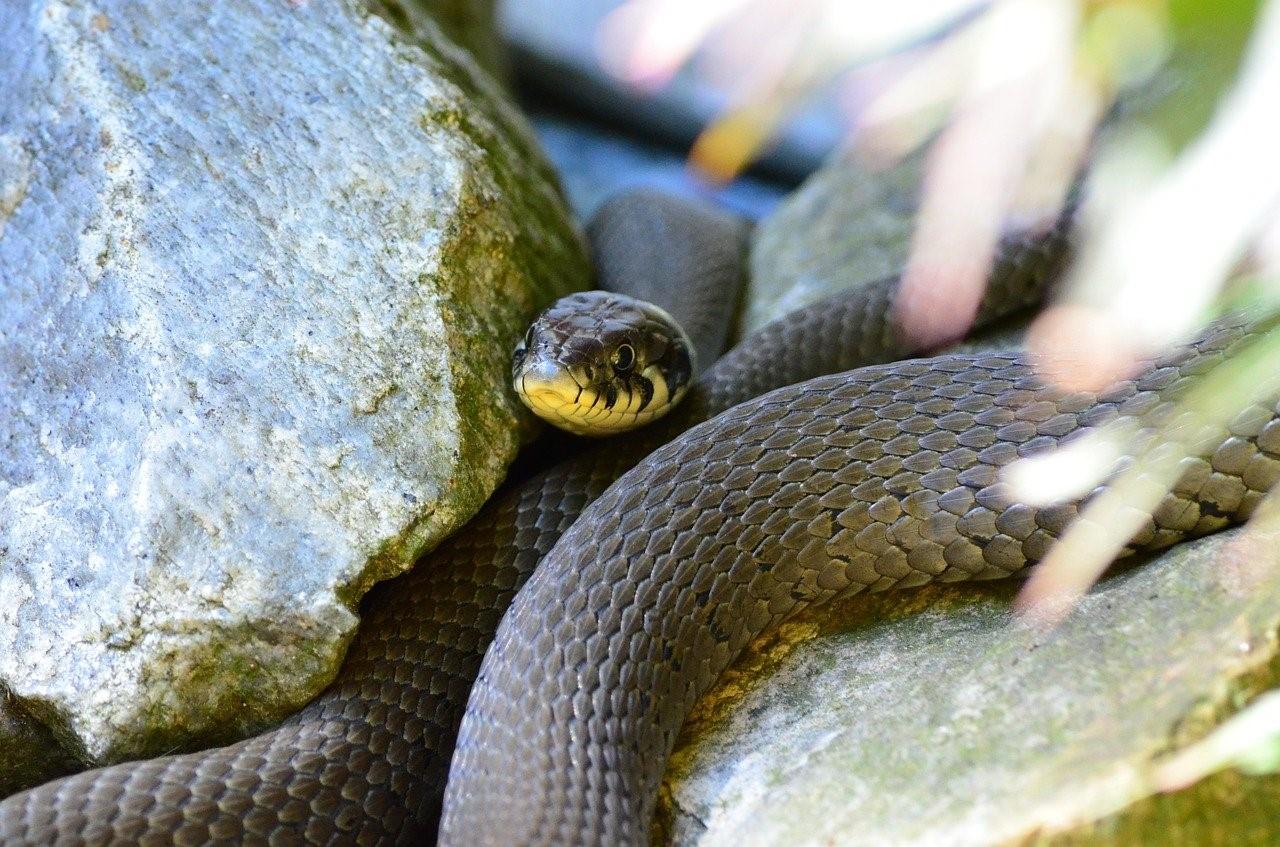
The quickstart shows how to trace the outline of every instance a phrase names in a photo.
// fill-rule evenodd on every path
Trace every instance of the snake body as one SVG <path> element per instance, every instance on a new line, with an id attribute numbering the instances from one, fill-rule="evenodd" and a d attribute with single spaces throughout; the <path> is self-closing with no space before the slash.
<path id="1" fill-rule="evenodd" d="M 766 394 L 701 424 L 649 456 L 589 507 L 549 553 L 509 610 L 481 669 L 461 730 L 446 799 L 442 845 L 550 844 L 612 845 L 644 843 L 667 756 L 689 709 L 752 638 L 806 607 L 859 591 L 1008 577 L 1040 559 L 1078 513 L 1074 502 L 1039 509 L 1012 501 L 996 475 L 1001 467 L 1118 417 L 1158 421 L 1188 382 L 1249 338 L 1248 320 L 1226 319 L 1194 343 L 1099 397 L 1059 393 L 1041 383 L 1025 359 L 1014 355 L 959 355 L 895 363 L 820 378 Z M 1244 409 L 1215 448 L 1191 462 L 1125 552 L 1157 549 L 1247 518 L 1280 475 L 1280 402 Z"/>
<path id="2" fill-rule="evenodd" d="M 105 767 L 54 781 L 0 802 L 0 844 L 333 844 L 420 843 L 434 833 L 459 722 L 484 655 L 512 598 L 586 506 L 648 453 L 693 425 L 760 394 L 807 378 L 919 353 L 893 329 L 894 279 L 887 279 L 796 311 L 757 333 L 723 357 L 694 383 L 682 405 L 663 420 L 618 442 L 598 445 L 565 462 L 504 486 L 466 527 L 423 559 L 411 573 L 374 588 L 362 606 L 363 623 L 334 684 L 315 701 L 275 730 L 223 748 Z M 506 804 L 495 802 L 492 821 L 473 803 L 453 807 L 445 837 L 451 843 L 518 843 L 524 835 L 592 842 L 612 833 L 639 841 L 652 799 L 617 802 L 616 777 L 645 792 L 661 766 L 658 754 L 631 752 L 615 774 L 610 759 L 542 772 L 517 787 L 549 802 L 535 829 L 525 829 Z M 619 675 L 616 697 L 664 720 L 653 725 L 665 740 L 672 718 L 761 620 L 733 624 L 718 604 L 730 597 L 714 578 L 707 588 L 695 580 L 693 593 L 659 590 L 660 613 L 687 610 L 733 637 L 722 641 L 689 628 L 678 653 L 647 656 L 656 663 Z M 526 668 L 532 676 L 511 675 L 508 657 L 531 614 L 521 610 L 504 629 L 489 666 L 504 673 L 482 679 L 476 716 L 469 719 L 467 741 L 453 768 L 452 799 L 494 798 L 493 791 L 475 782 L 510 764 L 526 774 L 528 763 L 498 761 L 524 744 L 478 734 L 502 684 L 525 683 L 537 691 L 565 682 L 538 658 Z M 1035 303 L 1063 251 L 1061 226 L 1042 238 L 1007 243 L 978 315 L 982 322 Z M 843 377 L 795 390 L 783 415 L 776 399 L 749 408 L 775 416 L 749 424 L 742 410 L 715 423 L 712 431 L 728 440 L 701 454 L 707 480 L 723 485 L 712 465 L 741 433 L 786 432 L 821 408 L 820 393 L 849 382 Z M 633 633 L 639 619 L 611 599 L 636 596 L 642 585 L 614 557 L 605 582 L 554 612 L 575 627 Z M 645 528 L 644 538 L 667 538 L 660 526 L 672 513 L 630 509 L 625 523 L 612 523 L 601 506 L 600 533 Z M 635 682 L 689 681 L 666 666 L 678 659 L 695 680 L 669 706 L 643 702 L 645 691 L 663 687 Z M 580 746 L 551 750 L 561 734 L 548 734 L 529 762 L 606 751 L 572 729 Z M 707 264 L 675 263 L 677 276 L 708 269 L 734 277 L 742 268 L 721 258 L 737 251 L 721 247 Z M 559 551 L 557 572 L 596 530 L 584 524 Z M 644 474 L 691 448 L 686 437 L 645 463 Z M 664 249 L 624 239 L 595 243 L 597 252 Z M 819 416 L 806 431 L 819 438 L 834 438 L 831 416 Z M 686 541 L 680 547 L 702 574 L 713 563 Z M 612 506 L 633 502 L 635 477 L 609 501 Z M 546 602 L 550 572 L 522 608 Z M 586 814 L 600 797 L 613 804 L 591 821 Z M 681 514 L 705 531 L 715 516 L 700 520 L 682 506 Z M 892 379 L 896 369 L 930 367 L 910 362 L 875 372 Z M 602 657 L 599 639 L 582 655 L 584 661 Z M 801 537 L 808 523 L 781 536 L 787 544 Z M 629 540 L 611 554 L 631 554 L 638 542 Z M 577 788 L 586 789 L 586 806 L 568 797 Z M 980 384 L 962 385 L 963 396 L 976 397 Z M 659 304 L 686 320 L 680 303 Z M 812 600 L 829 590 L 813 582 Z M 648 716 L 628 729 L 650 727 Z M 810 597 L 802 593 L 785 611 Z M 810 467 L 820 456 L 800 457 Z"/>

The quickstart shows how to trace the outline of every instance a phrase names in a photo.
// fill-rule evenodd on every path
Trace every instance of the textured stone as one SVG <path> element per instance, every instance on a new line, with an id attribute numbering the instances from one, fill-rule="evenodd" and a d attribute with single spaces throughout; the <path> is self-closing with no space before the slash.
<path id="1" fill-rule="evenodd" d="M 799 619 L 753 644 L 743 659 L 697 707 L 669 767 L 662 806 L 669 842 L 702 845 L 830 844 L 965 844 L 1026 843 L 1040 837 L 1066 843 L 1166 843 L 1171 830 L 1196 836 L 1189 843 L 1273 843 L 1280 834 L 1273 816 L 1205 813 L 1221 802 L 1222 785 L 1248 783 L 1231 802 L 1246 812 L 1280 795 L 1276 780 L 1221 777 L 1177 795 L 1149 799 L 1152 762 L 1204 733 L 1273 680 L 1280 613 L 1280 564 L 1271 541 L 1236 530 L 1175 549 L 1102 582 L 1059 629 L 1044 634 L 1010 616 L 1010 603 L 1019 583 L 947 587 L 853 599 Z"/>
<path id="2" fill-rule="evenodd" d="M 891 168 L 873 172 L 848 156 L 835 156 L 811 177 L 759 227 L 752 249 L 750 279 L 741 331 L 747 335 L 777 317 L 842 289 L 865 284 L 901 270 L 907 257 L 922 173 L 920 157 L 910 158 Z"/>
<path id="3" fill-rule="evenodd" d="M 101 762 L 244 733 L 299 707 L 331 678 L 357 622 L 354 605 L 372 582 L 404 571 L 419 554 L 469 517 L 501 478 L 530 423 L 506 385 L 508 352 L 537 308 L 589 280 L 581 243 L 530 133 L 491 81 L 424 19 L 413 39 L 351 1 L 50 2 L 0 7 L 0 331 L 0 686 L 85 762 Z"/>

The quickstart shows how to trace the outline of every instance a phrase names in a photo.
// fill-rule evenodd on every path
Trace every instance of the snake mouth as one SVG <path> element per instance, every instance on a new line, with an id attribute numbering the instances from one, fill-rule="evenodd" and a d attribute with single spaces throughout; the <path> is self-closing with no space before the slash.
<path id="1" fill-rule="evenodd" d="M 652 365 L 625 387 L 613 382 L 600 387 L 586 380 L 581 381 L 571 368 L 543 360 L 539 362 L 526 362 L 517 368 L 513 381 L 516 392 L 526 407 L 548 422 L 576 434 L 592 437 L 603 437 L 627 431 L 661 417 L 675 405 L 684 393 L 683 387 L 673 396 L 668 393 L 667 384 L 659 369 Z"/>
<path id="2" fill-rule="evenodd" d="M 513 387 L 524 404 L 538 415 L 547 418 L 551 416 L 558 418 L 564 416 L 581 400 L 584 388 L 577 380 L 571 370 L 551 361 L 543 360 L 526 361 L 514 372 Z"/>
<path id="3" fill-rule="evenodd" d="M 553 359 L 523 360 L 513 374 L 513 386 L 524 405 L 540 417 L 552 424 L 580 435 L 601 437 L 623 432 L 662 416 L 679 398 L 680 391 L 674 398 L 668 394 L 665 380 L 656 367 L 649 367 L 635 379 L 636 385 L 623 388 L 615 384 L 599 387 Z"/>

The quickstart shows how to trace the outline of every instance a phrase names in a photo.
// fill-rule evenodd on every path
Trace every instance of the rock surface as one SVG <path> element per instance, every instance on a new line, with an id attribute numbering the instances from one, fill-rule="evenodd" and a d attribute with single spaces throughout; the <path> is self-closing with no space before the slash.
<path id="1" fill-rule="evenodd" d="M 752 249 L 750 279 L 742 321 L 742 333 L 747 335 L 777 317 L 844 288 L 865 284 L 901 270 L 907 257 L 922 176 L 922 158 L 917 156 L 882 171 L 871 171 L 848 156 L 838 155 L 816 172 L 759 227 Z"/>
<path id="2" fill-rule="evenodd" d="M 1149 801 L 1151 766 L 1162 754 L 1201 735 L 1273 677 L 1280 613 L 1280 562 L 1271 539 L 1251 539 L 1238 530 L 1170 550 L 1100 584 L 1058 630 L 1044 634 L 1013 618 L 1008 610 L 1019 583 L 931 588 L 852 600 L 809 614 L 756 643 L 698 707 L 672 761 L 663 795 L 668 840 L 684 845 L 973 844 L 1025 843 L 1101 819 L 1101 823 L 1059 843 L 1165 843 L 1169 826 L 1210 838 L 1177 843 L 1274 843 L 1280 829 L 1218 813 L 1205 816 L 1196 809 L 1212 808 L 1223 791 L 1215 785 Z M 1231 802 L 1246 809 L 1280 794 L 1275 779 L 1263 779 Z"/>
<path id="3" fill-rule="evenodd" d="M 179 3 L 51 0 L 0 6 L 0 329 L 0 684 L 25 713 L 38 718 L 80 762 L 104 762 L 242 734 L 297 708 L 331 679 L 357 622 L 354 603 L 373 582 L 406 570 L 417 555 L 468 518 L 499 481 L 529 422 L 506 385 L 508 351 L 533 313 L 556 296 L 589 282 L 582 245 L 529 131 L 487 77 L 428 23 L 414 41 L 351 0 L 321 3 L 240 0 Z M 0 727 L 0 743 L 27 730 Z"/>

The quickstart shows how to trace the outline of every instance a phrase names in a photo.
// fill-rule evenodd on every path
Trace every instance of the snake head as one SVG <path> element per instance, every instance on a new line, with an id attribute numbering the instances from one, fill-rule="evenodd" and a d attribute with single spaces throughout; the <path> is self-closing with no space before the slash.
<path id="1" fill-rule="evenodd" d="M 630 430 L 659 418 L 672 409 L 688 389 L 695 367 L 692 343 L 674 318 L 658 307 L 625 295 L 591 290 L 563 297 L 538 316 L 512 355 L 513 386 L 523 403 L 540 417 L 558 427 L 581 435 L 606 436 Z"/>

